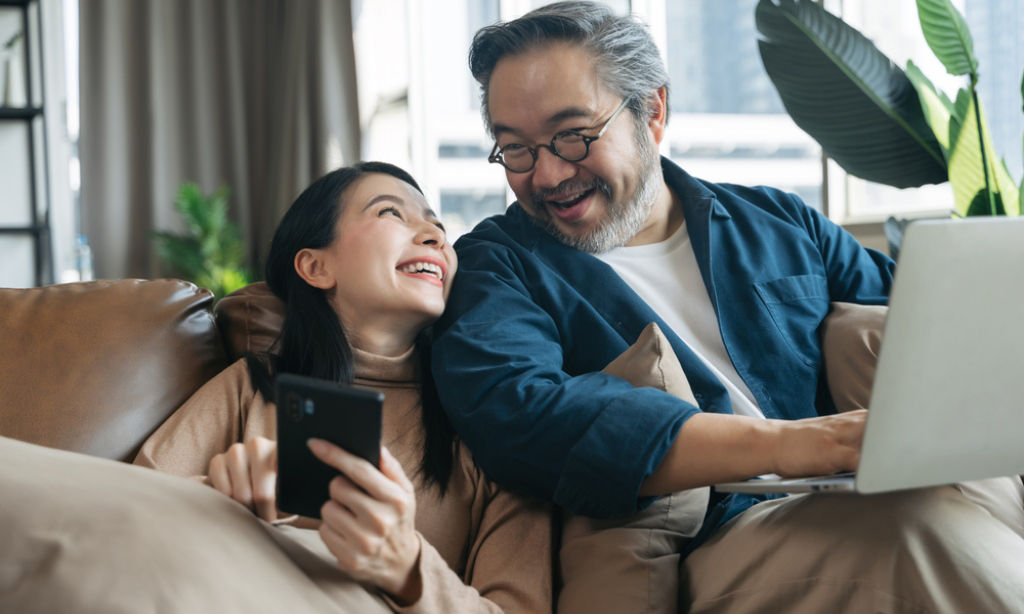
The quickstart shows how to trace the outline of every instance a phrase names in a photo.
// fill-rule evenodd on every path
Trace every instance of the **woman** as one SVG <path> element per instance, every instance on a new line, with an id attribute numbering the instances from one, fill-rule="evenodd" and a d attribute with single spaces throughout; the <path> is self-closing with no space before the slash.
<path id="1" fill-rule="evenodd" d="M 411 175 L 387 163 L 368 162 L 331 172 L 308 187 L 286 213 L 275 234 L 265 268 L 268 286 L 287 305 L 283 327 L 271 354 L 238 361 L 200 389 L 143 446 L 135 462 L 173 474 L 194 476 L 251 509 L 265 521 L 290 523 L 278 516 L 274 499 L 276 471 L 275 412 L 271 393 L 274 373 L 298 373 L 384 392 L 380 469 L 322 440 L 309 442 L 314 455 L 343 473 L 330 484 L 330 500 L 322 507 L 322 522 L 299 518 L 296 527 L 318 527 L 320 543 L 309 544 L 311 532 L 289 527 L 287 534 L 327 556 L 346 575 L 379 591 L 391 608 L 444 612 L 489 610 L 536 611 L 551 610 L 550 517 L 546 507 L 503 492 L 483 476 L 465 449 L 456 444 L 432 391 L 422 332 L 441 315 L 458 263 L 442 227 Z M 509 564 L 513 557 L 528 564 Z"/>

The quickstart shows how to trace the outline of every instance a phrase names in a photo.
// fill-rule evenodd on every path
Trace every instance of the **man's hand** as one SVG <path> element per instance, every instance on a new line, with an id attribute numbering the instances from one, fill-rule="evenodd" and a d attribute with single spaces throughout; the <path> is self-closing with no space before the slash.
<path id="1" fill-rule="evenodd" d="M 420 542 L 414 527 L 416 504 L 414 487 L 399 463 L 385 447 L 381 448 L 379 470 L 367 461 L 323 440 L 313 439 L 308 446 L 317 458 L 343 473 L 330 483 L 330 499 L 321 509 L 322 523 L 320 529 L 321 538 L 337 559 L 339 568 L 357 580 L 371 583 L 392 595 L 399 603 L 408 604 L 416 602 L 422 593 L 422 583 L 417 564 L 420 554 Z"/>
<path id="2" fill-rule="evenodd" d="M 243 443 L 235 443 L 226 451 L 213 457 L 210 462 L 208 476 L 213 487 L 219 491 L 254 510 L 259 517 L 269 522 L 277 518 L 275 485 L 277 474 L 277 445 L 275 441 L 262 437 L 256 437 Z"/>
<path id="3" fill-rule="evenodd" d="M 857 410 L 835 415 L 795 420 L 767 419 L 711 413 L 700 413 L 693 416 L 683 425 L 671 447 L 656 470 L 644 481 L 639 492 L 640 496 L 657 496 L 686 489 L 745 479 L 768 473 L 776 473 L 785 477 L 821 475 L 854 470 L 858 463 L 867 410 Z"/>
<path id="4" fill-rule="evenodd" d="M 774 472 L 784 477 L 798 477 L 818 475 L 826 475 L 843 471 L 853 471 L 857 467 L 867 414 L 867 410 L 856 410 L 840 414 L 789 421 L 783 420 L 772 420 L 778 431 L 774 460 Z"/>

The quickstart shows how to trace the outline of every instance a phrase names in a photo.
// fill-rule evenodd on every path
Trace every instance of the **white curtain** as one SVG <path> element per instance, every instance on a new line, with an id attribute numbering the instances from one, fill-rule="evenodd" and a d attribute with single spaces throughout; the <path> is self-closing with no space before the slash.
<path id="1" fill-rule="evenodd" d="M 225 184 L 231 189 L 232 216 L 242 228 L 251 265 L 259 265 L 279 218 L 301 189 L 331 168 L 357 161 L 360 152 L 358 111 L 350 0 L 80 0 L 80 34 L 82 226 L 93 246 L 97 277 L 152 277 L 160 274 L 150 231 L 184 229 L 172 203 L 180 182 L 195 181 L 208 193 Z"/>

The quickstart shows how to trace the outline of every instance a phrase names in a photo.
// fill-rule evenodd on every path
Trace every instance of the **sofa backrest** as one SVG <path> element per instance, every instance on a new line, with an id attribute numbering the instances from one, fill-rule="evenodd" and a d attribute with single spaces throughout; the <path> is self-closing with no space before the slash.
<path id="1" fill-rule="evenodd" d="M 211 313 L 212 293 L 180 280 L 110 280 L 25 289 L 0 289 L 0 435 L 44 445 L 118 460 L 130 460 L 146 437 L 196 390 L 228 364 L 222 340 Z"/>
<path id="2" fill-rule="evenodd" d="M 227 295 L 217 302 L 215 309 L 215 318 L 222 335 L 229 361 L 234 361 L 248 353 L 259 353 L 268 350 L 278 336 L 284 317 L 284 304 L 277 296 L 273 294 L 265 282 L 255 282 Z"/>

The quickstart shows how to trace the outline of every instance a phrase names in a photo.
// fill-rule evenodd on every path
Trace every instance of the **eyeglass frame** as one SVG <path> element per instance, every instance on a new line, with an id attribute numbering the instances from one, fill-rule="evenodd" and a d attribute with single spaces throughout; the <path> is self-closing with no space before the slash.
<path id="1" fill-rule="evenodd" d="M 556 133 L 552 138 L 549 144 L 541 144 L 534 147 L 522 144 L 514 143 L 525 147 L 532 157 L 532 163 L 525 170 L 514 170 L 506 165 L 501 151 L 505 148 L 500 148 L 497 140 L 487 158 L 489 163 L 499 163 L 510 172 L 520 174 L 530 172 L 535 168 L 540 148 L 546 148 L 557 157 L 568 162 L 579 162 L 589 157 L 590 145 L 602 137 L 616 117 L 626 108 L 630 98 L 626 97 L 606 121 L 597 134 L 593 136 L 585 135 L 576 130 L 563 130 Z M 585 147 L 584 153 L 581 157 L 574 159 L 567 158 L 558 152 L 555 146 L 555 142 L 558 137 L 567 133 L 581 137 Z"/>

